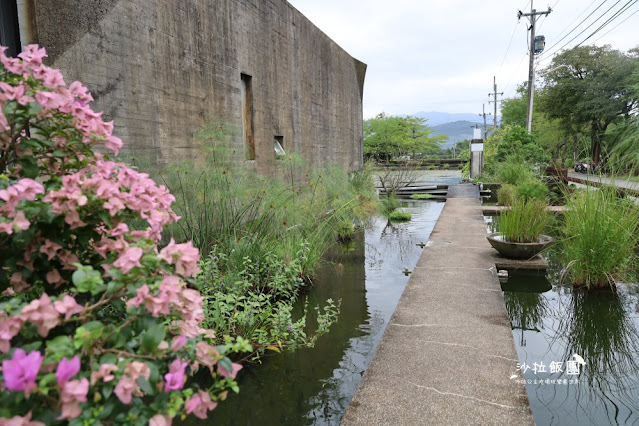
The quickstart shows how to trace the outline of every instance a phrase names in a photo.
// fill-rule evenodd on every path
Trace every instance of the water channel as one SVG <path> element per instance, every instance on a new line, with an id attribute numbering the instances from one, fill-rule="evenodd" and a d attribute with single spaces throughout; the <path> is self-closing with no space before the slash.
<path id="1" fill-rule="evenodd" d="M 321 337 L 313 348 L 304 349 L 265 358 L 262 363 L 246 367 L 239 376 L 240 395 L 232 395 L 213 412 L 209 421 L 199 421 L 191 415 L 187 424 L 262 425 L 338 425 L 351 400 L 409 278 L 401 272 L 406 268 L 413 269 L 423 249 L 418 244 L 427 240 L 445 204 L 434 201 L 412 201 L 403 203 L 402 209 L 413 214 L 409 223 L 391 223 L 377 216 L 366 229 L 357 234 L 351 243 L 337 247 L 328 254 L 325 263 L 319 268 L 312 287 L 307 294 L 310 311 L 314 305 L 320 305 L 328 298 L 342 301 L 339 320 L 328 335 Z M 433 171 L 421 173 L 420 181 L 431 183 L 459 183 L 460 172 Z"/>
<path id="2" fill-rule="evenodd" d="M 546 255 L 551 265 L 546 275 L 512 274 L 502 286 L 506 308 L 508 312 L 523 378 L 536 423 L 540 425 L 639 425 L 639 284 L 617 283 L 614 289 L 587 291 L 561 284 L 560 273 L 561 266 L 555 262 L 557 253 L 551 252 Z"/>

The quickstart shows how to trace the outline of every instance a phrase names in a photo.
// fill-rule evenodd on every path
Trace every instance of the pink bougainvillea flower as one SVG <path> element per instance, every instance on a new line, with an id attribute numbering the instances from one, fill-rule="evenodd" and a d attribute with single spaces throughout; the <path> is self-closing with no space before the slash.
<path id="1" fill-rule="evenodd" d="M 197 417 L 201 419 L 207 419 L 207 411 L 210 411 L 216 408 L 217 403 L 212 401 L 209 394 L 205 391 L 199 390 L 197 394 L 191 396 L 185 405 L 186 413 L 189 414 L 193 414 Z"/>
<path id="2" fill-rule="evenodd" d="M 164 378 L 166 382 L 164 388 L 164 392 L 168 392 L 172 390 L 178 390 L 183 388 L 185 380 L 185 370 L 188 364 L 187 362 L 184 362 L 178 359 L 176 359 L 170 364 L 169 369 L 169 373 L 165 374 Z"/>
<path id="3" fill-rule="evenodd" d="M 103 382 L 108 382 L 114 379 L 116 377 L 112 373 L 118 370 L 117 365 L 108 363 L 102 364 L 97 372 L 91 372 L 91 385 L 93 386 L 100 380 L 105 381 Z"/>
<path id="4" fill-rule="evenodd" d="M 49 284 L 56 285 L 56 286 L 65 282 L 65 281 L 61 276 L 59 272 L 56 268 L 54 268 L 46 274 L 46 280 Z"/>
<path id="5" fill-rule="evenodd" d="M 57 367 L 55 375 L 58 383 L 58 386 L 62 387 L 64 384 L 66 382 L 79 372 L 80 368 L 80 358 L 76 355 L 69 361 L 65 356 L 59 363 Z"/>
<path id="6" fill-rule="evenodd" d="M 46 239 L 44 244 L 40 247 L 39 252 L 46 255 L 48 260 L 50 260 L 56 255 L 58 251 L 62 249 L 62 246 L 53 242 L 48 239 Z"/>
<path id="7" fill-rule="evenodd" d="M 33 351 L 28 354 L 21 348 L 17 348 L 14 352 L 12 360 L 4 360 L 2 363 L 2 371 L 4 378 L 6 388 L 13 391 L 22 391 L 27 394 L 36 387 L 36 380 L 43 358 L 39 351 Z"/>
<path id="8" fill-rule="evenodd" d="M 70 420 L 76 418 L 81 414 L 80 403 L 87 401 L 86 395 L 87 395 L 89 388 L 89 381 L 85 378 L 82 379 L 65 382 L 60 393 L 60 400 L 62 404 L 61 413 L 57 419 L 61 420 L 65 419 Z"/>
<path id="9" fill-rule="evenodd" d="M 126 274 L 130 272 L 134 267 L 142 267 L 140 260 L 143 254 L 143 249 L 139 247 L 129 247 L 112 265 L 119 268 L 122 272 Z"/>
<path id="10" fill-rule="evenodd" d="M 10 282 L 10 283 L 13 287 L 13 288 L 17 293 L 21 293 L 30 287 L 30 286 L 26 280 L 21 272 L 14 272 L 11 277 Z"/>
<path id="11" fill-rule="evenodd" d="M 72 296 L 68 295 L 64 295 L 61 299 L 55 301 L 53 304 L 54 307 L 57 312 L 65 316 L 65 320 L 67 320 L 73 315 L 82 312 L 84 309 L 84 307 L 76 302 L 76 301 Z"/>
<path id="12" fill-rule="evenodd" d="M 232 363 L 232 371 L 230 371 L 230 372 L 223 368 L 221 363 L 218 363 L 217 366 L 218 373 L 222 376 L 234 379 L 239 371 L 243 368 L 243 366 L 237 363 Z"/>
<path id="13" fill-rule="evenodd" d="M 134 361 L 126 365 L 124 373 L 114 390 L 114 392 L 121 402 L 128 405 L 131 401 L 133 395 L 140 396 L 142 395 L 137 380 L 139 377 L 143 377 L 149 379 L 151 372 L 149 367 L 143 362 Z"/>
<path id="14" fill-rule="evenodd" d="M 212 371 L 214 365 L 218 362 L 218 358 L 220 354 L 218 350 L 214 347 L 204 342 L 198 342 L 196 345 L 196 357 L 199 362 L 206 366 Z"/>
<path id="15" fill-rule="evenodd" d="M 51 329 L 56 327 L 60 322 L 59 313 L 56 311 L 51 303 L 49 296 L 45 293 L 40 298 L 33 301 L 22 309 L 21 316 L 25 321 L 29 321 L 35 324 L 38 328 L 38 332 L 42 337 L 46 337 Z"/>
<path id="16" fill-rule="evenodd" d="M 176 336 L 172 341 L 171 346 L 171 350 L 175 352 L 179 350 L 183 347 L 184 347 L 187 341 L 187 337 L 182 335 L 178 336 Z M 1 334 L 0 337 L 1 339 Z"/>
<path id="17" fill-rule="evenodd" d="M 171 426 L 172 424 L 172 418 L 158 414 L 149 419 L 149 426 Z"/>
<path id="18" fill-rule="evenodd" d="M 19 416 L 15 416 L 9 419 L 0 418 L 0 426 L 46 426 L 45 423 L 38 421 L 32 421 L 31 419 L 32 415 L 31 410 L 25 417 Z"/>
<path id="19" fill-rule="evenodd" d="M 200 259 L 200 255 L 198 249 L 194 247 L 190 241 L 182 244 L 176 244 L 173 238 L 171 238 L 170 243 L 160 251 L 158 258 L 165 260 L 169 264 L 175 265 L 177 273 L 185 277 L 195 277 L 199 271 L 198 263 Z"/>
<path id="20" fill-rule="evenodd" d="M 10 343 L 12 338 L 16 336 L 19 332 L 22 326 L 24 321 L 20 317 L 16 316 L 9 316 L 4 312 L 0 312 L 0 352 L 5 353 L 9 352 L 11 345 Z"/>

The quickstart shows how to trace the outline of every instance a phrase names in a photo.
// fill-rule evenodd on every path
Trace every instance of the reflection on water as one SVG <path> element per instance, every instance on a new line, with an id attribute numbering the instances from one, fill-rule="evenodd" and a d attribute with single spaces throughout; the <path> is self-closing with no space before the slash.
<path id="1" fill-rule="evenodd" d="M 526 370 L 523 375 L 527 381 L 526 386 L 536 423 L 541 425 L 628 424 L 639 424 L 639 316 L 636 311 L 638 300 L 634 285 L 618 284 L 615 290 L 590 291 L 576 290 L 553 283 L 552 290 L 537 294 L 508 291 L 504 293 L 505 303 L 510 317 L 521 366 Z M 509 281 L 510 290 L 517 286 L 517 277 Z M 578 373 L 569 369 L 578 367 Z"/>
<path id="2" fill-rule="evenodd" d="M 409 223 L 388 223 L 385 219 L 376 218 L 367 230 L 357 235 L 352 243 L 331 252 L 327 257 L 328 262 L 321 267 L 308 294 L 309 312 L 329 298 L 342 300 L 340 318 L 329 334 L 318 339 L 314 348 L 300 350 L 266 358 L 262 364 L 246 367 L 239 376 L 240 395 L 232 395 L 213 412 L 211 419 L 204 422 L 190 416 L 187 424 L 261 425 L 338 424 L 347 408 L 409 278 L 402 273 L 403 268 L 413 269 L 422 250 L 418 243 L 427 241 L 444 204 L 431 201 L 410 201 L 400 207 L 413 215 Z"/>

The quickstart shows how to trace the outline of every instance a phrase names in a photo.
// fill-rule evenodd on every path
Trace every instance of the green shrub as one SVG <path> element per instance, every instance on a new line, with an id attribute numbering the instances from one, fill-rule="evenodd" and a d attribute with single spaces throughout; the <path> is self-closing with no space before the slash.
<path id="1" fill-rule="evenodd" d="M 613 189 L 577 191 L 569 200 L 563 228 L 564 237 L 561 253 L 564 265 L 563 277 L 575 285 L 581 285 L 598 287 L 610 284 L 625 273 L 634 269 L 636 260 L 635 249 L 639 241 L 639 213 L 636 206 L 627 200 L 618 200 L 614 190 Z"/>
<path id="2" fill-rule="evenodd" d="M 515 185 L 525 182 L 531 181 L 535 179 L 534 174 L 530 166 L 524 163 L 508 160 L 505 162 L 500 164 L 497 170 L 497 177 L 500 182 Z"/>
<path id="3" fill-rule="evenodd" d="M 443 170 L 449 170 L 450 168 L 450 164 L 446 163 L 444 163 L 442 167 Z"/>
<path id="4" fill-rule="evenodd" d="M 413 194 L 409 197 L 412 199 L 417 200 L 423 200 L 435 198 L 434 197 L 432 194 Z"/>
<path id="5" fill-rule="evenodd" d="M 500 188 L 497 191 L 497 199 L 499 204 L 505 206 L 510 206 L 514 201 L 516 197 L 515 192 L 516 186 L 509 184 L 502 184 Z"/>
<path id="6" fill-rule="evenodd" d="M 516 198 L 520 199 L 529 200 L 531 199 L 546 200 L 549 191 L 547 186 L 541 182 L 537 180 L 533 180 L 529 181 L 520 183 L 516 186 L 515 191 Z"/>
<path id="7" fill-rule="evenodd" d="M 410 213 L 408 212 L 395 210 L 389 215 L 389 219 L 392 221 L 401 221 L 405 222 L 406 221 L 410 221 L 412 217 Z"/>
<path id="8" fill-rule="evenodd" d="M 540 200 L 534 199 L 529 200 L 517 199 L 513 203 L 510 209 L 503 213 L 499 220 L 499 230 L 507 241 L 524 243 L 537 242 L 542 234 L 549 220 L 549 216 L 546 203 Z"/>

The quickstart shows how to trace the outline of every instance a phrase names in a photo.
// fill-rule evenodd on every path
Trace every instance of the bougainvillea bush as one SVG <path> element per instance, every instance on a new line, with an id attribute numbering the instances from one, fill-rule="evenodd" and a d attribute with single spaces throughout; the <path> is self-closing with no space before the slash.
<path id="1" fill-rule="evenodd" d="M 162 186 L 157 186 L 148 176 L 112 160 L 122 145 L 121 140 L 112 135 L 113 123 L 105 121 L 89 107 L 92 97 L 78 81 L 67 86 L 60 72 L 43 64 L 45 51 L 32 44 L 16 58 L 8 58 L 0 47 L 0 296 L 0 425 L 43 424 L 170 424 L 173 418 L 193 415 L 204 419 L 230 389 L 238 391 L 234 378 L 241 366 L 230 361 L 229 354 L 250 349 L 245 341 L 227 339 L 223 345 L 213 346 L 213 331 L 203 328 L 202 296 L 191 284 L 198 271 L 199 251 L 189 242 L 178 245 L 173 241 L 160 250 L 157 245 L 164 226 L 179 219 L 170 207 L 175 198 Z M 213 378 L 204 389 L 191 376 L 203 369 Z"/>

